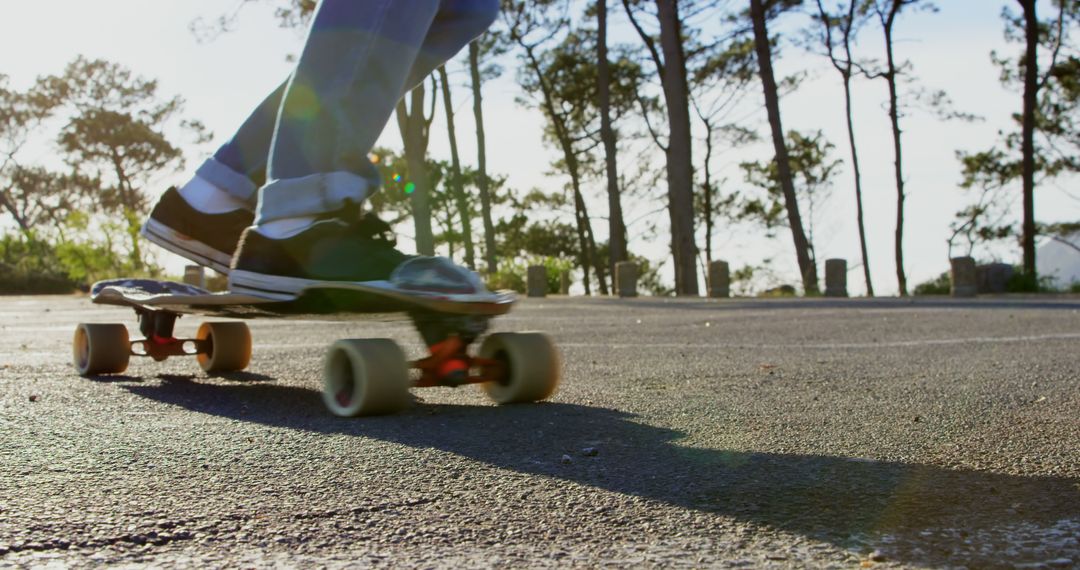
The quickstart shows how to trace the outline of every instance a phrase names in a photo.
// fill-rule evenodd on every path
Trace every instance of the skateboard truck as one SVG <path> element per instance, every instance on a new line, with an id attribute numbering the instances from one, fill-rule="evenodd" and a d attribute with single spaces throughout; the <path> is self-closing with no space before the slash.
<path id="1" fill-rule="evenodd" d="M 497 360 L 471 356 L 466 352 L 467 344 L 459 335 L 451 335 L 445 340 L 431 347 L 431 356 L 410 363 L 412 368 L 420 371 L 420 379 L 416 382 L 415 387 L 457 387 L 472 384 L 481 384 L 489 382 L 502 382 L 506 372 L 505 364 Z M 472 370 L 479 370 L 479 374 L 473 374 Z"/>
<path id="2" fill-rule="evenodd" d="M 144 335 L 144 339 L 131 341 L 131 354 L 135 356 L 149 357 L 158 362 L 164 361 L 170 357 L 185 356 L 195 356 L 205 353 L 213 347 L 208 347 L 206 340 L 192 339 L 178 339 L 174 337 L 175 324 L 180 315 L 166 311 L 156 311 L 141 309 L 134 310 L 138 317 L 140 332 Z M 193 352 L 186 350 L 189 343 L 195 348 Z M 137 351 L 136 347 L 141 348 L 141 352 Z"/>

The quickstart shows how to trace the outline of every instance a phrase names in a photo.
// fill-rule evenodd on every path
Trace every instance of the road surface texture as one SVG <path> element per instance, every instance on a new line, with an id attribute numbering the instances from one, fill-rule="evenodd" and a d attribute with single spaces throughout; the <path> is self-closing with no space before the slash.
<path id="1" fill-rule="evenodd" d="M 420 390 L 418 405 L 400 415 L 366 419 L 332 418 L 321 404 L 321 359 L 326 346 L 340 337 L 389 337 L 419 356 L 418 338 L 407 323 L 255 321 L 255 357 L 248 373 L 208 378 L 193 360 L 135 361 L 124 377 L 79 379 L 70 367 L 70 337 L 77 322 L 134 322 L 128 310 L 93 307 L 84 297 L 0 298 L 0 566 L 142 564 L 182 567 L 462 567 L 988 567 L 1065 568 L 1080 564 L 1080 298 L 947 300 L 766 300 L 759 301 L 531 299 L 494 325 L 497 330 L 547 330 L 562 348 L 564 383 L 550 404 L 493 407 L 476 388 Z M 192 334 L 199 320 L 185 317 L 178 332 Z"/>

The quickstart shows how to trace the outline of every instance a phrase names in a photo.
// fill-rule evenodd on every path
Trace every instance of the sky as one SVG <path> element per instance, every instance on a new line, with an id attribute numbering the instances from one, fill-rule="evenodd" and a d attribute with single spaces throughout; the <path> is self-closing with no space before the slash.
<path id="1" fill-rule="evenodd" d="M 235 31 L 201 43 L 189 27 L 199 17 L 214 18 L 235 8 L 238 0 L 36 0 L 32 2 L 9 2 L 0 13 L 0 53 L 6 54 L 0 69 L 16 87 L 28 87 L 37 76 L 62 72 L 64 65 L 79 55 L 118 62 L 145 77 L 158 79 L 163 95 L 181 95 L 186 101 L 186 115 L 204 122 L 222 142 L 257 103 L 290 73 L 289 55 L 299 52 L 304 37 L 301 32 L 279 29 L 269 7 L 249 7 L 239 13 Z M 945 122 L 915 109 L 903 116 L 905 177 L 908 189 L 905 257 L 910 286 L 937 276 L 948 268 L 946 241 L 953 215 L 974 197 L 959 187 L 960 173 L 956 150 L 978 151 L 994 145 L 1000 129 L 1010 129 L 1010 115 L 1019 110 L 1020 94 L 1001 86 L 989 52 L 1013 53 L 1017 47 L 1004 44 L 1000 14 L 1008 0 L 940 0 L 940 12 L 909 14 L 897 23 L 896 57 L 910 60 L 917 82 L 904 88 L 946 89 L 958 109 L 985 118 L 975 123 Z M 896 294 L 893 236 L 896 212 L 891 133 L 885 106 L 885 83 L 862 80 L 855 85 L 857 127 L 873 278 L 878 294 Z M 566 181 L 549 173 L 556 153 L 541 140 L 542 118 L 538 111 L 522 111 L 512 60 L 505 62 L 509 73 L 484 87 L 491 171 L 507 175 L 512 188 L 560 190 Z M 781 101 L 785 129 L 821 130 L 836 147 L 833 157 L 847 160 L 848 150 L 839 78 L 824 59 L 787 43 L 777 64 L 779 74 L 807 73 L 802 86 Z M 817 222 L 818 259 L 843 258 L 849 260 L 849 289 L 853 295 L 864 292 L 850 171 L 844 167 Z M 733 267 L 774 259 L 778 277 L 795 282 L 794 252 L 787 232 L 770 242 L 743 228 L 721 229 L 714 245 L 717 257 L 730 261 Z M 756 90 L 747 98 L 749 125 L 759 129 L 766 142 L 723 151 L 713 163 L 732 189 L 744 187 L 736 163 L 772 158 L 763 110 Z M 1080 185 L 1072 178 L 1041 187 L 1037 195 L 1037 219 L 1048 222 L 1080 219 Z M 459 59 L 451 63 L 462 157 L 472 165 L 476 157 L 467 80 Z M 666 237 L 644 239 L 641 224 L 630 227 L 631 249 L 655 260 L 667 259 Z M 189 148 L 187 170 L 164 174 L 147 191 L 154 193 L 185 181 L 211 147 Z M 606 239 L 606 201 L 601 180 L 588 186 L 598 239 Z M 430 153 L 439 160 L 450 156 L 441 117 L 434 124 Z M 668 214 L 654 212 L 655 204 L 628 204 L 627 220 Z M 880 39 L 868 31 L 859 48 L 868 56 L 881 57 Z M 379 144 L 400 149 L 396 128 L 387 128 Z M 1019 248 L 1006 248 L 996 252 L 1002 261 L 1019 262 Z M 634 40 L 615 14 L 616 40 Z M 52 150 L 44 145 L 28 158 L 47 161 Z M 167 268 L 177 273 L 184 262 L 168 257 Z M 804 22 L 792 17 L 781 24 L 780 32 Z M 663 196 L 662 182 L 653 195 Z"/>

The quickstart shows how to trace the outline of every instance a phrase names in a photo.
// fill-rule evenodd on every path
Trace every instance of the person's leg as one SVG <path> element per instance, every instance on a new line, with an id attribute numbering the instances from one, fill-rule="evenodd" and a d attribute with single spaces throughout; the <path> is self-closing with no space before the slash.
<path id="1" fill-rule="evenodd" d="M 409 75 L 403 95 L 427 79 L 428 75 L 459 52 L 463 48 L 489 28 L 499 12 L 499 0 L 442 0 L 439 10 Z"/>
<path id="2" fill-rule="evenodd" d="M 286 91 L 270 155 L 267 185 L 260 190 L 257 224 L 246 231 L 235 256 L 229 286 L 234 291 L 289 298 L 314 282 L 392 280 L 416 286 L 417 272 L 438 277 L 453 276 L 454 286 L 472 291 L 480 287 L 468 271 L 448 266 L 440 273 L 423 264 L 403 263 L 410 258 L 396 250 L 371 217 L 360 218 L 359 205 L 381 182 L 368 154 L 398 103 L 400 96 L 492 23 L 499 7 L 495 0 L 378 0 L 359 4 L 349 0 L 325 0 L 319 7 L 304 53 Z"/>
<path id="3" fill-rule="evenodd" d="M 206 160 L 188 182 L 179 188 L 171 188 L 161 196 L 142 228 L 142 234 L 151 242 L 165 249 L 222 273 L 228 273 L 231 260 L 242 232 L 253 223 L 258 188 L 264 179 L 268 152 L 284 88 L 283 84 L 255 110 L 231 139 L 222 145 L 213 157 Z"/>
<path id="4" fill-rule="evenodd" d="M 287 82 L 273 91 L 250 115 L 233 136 L 218 149 L 213 157 L 204 162 L 197 171 L 197 175 L 237 199 L 250 204 L 250 208 L 254 210 L 256 204 L 257 190 L 265 183 L 268 157 L 280 107 Z"/>
<path id="5" fill-rule="evenodd" d="M 269 182 L 260 192 L 259 223 L 285 218 L 316 215 L 340 208 L 346 199 L 361 202 L 381 183 L 368 155 L 402 96 L 489 26 L 498 12 L 498 0 L 381 0 L 360 5 L 346 0 L 324 0 L 318 10 L 308 42 L 285 96 L 270 155 Z"/>
<path id="6" fill-rule="evenodd" d="M 257 189 L 265 184 L 268 159 L 279 112 L 288 80 L 271 93 L 250 115 L 233 136 L 220 147 L 214 155 L 203 163 L 196 172 L 196 179 L 179 190 L 190 201 L 198 202 L 204 196 L 204 204 L 214 199 L 203 182 L 209 183 L 209 187 L 223 191 L 236 201 L 219 200 L 224 203 L 232 202 L 249 204 L 251 210 L 255 209 Z M 498 11 L 498 0 L 442 0 L 406 81 L 401 95 L 408 93 L 440 65 L 453 56 L 470 41 L 485 31 Z"/>
<path id="7" fill-rule="evenodd" d="M 230 258 L 243 228 L 250 224 L 252 216 L 246 212 L 254 209 L 257 189 L 264 183 L 273 136 L 288 81 L 267 97 L 238 130 L 212 157 L 202 164 L 193 179 L 178 190 L 172 188 L 162 197 L 144 228 L 144 235 L 153 242 L 173 252 L 226 273 Z M 441 0 L 400 92 L 405 94 L 490 25 L 498 12 L 498 0 Z M 321 23 L 317 17 L 311 33 L 325 40 L 328 34 L 340 34 L 356 20 L 330 18 L 330 25 L 315 28 Z M 361 166 L 370 182 L 367 186 L 373 190 L 378 181 L 366 159 Z M 343 4 L 342 0 L 328 1 L 338 11 L 356 7 Z M 382 120 L 376 123 L 380 132 L 393 109 L 393 104 Z M 373 16 L 378 6 L 365 6 Z M 322 45 L 338 43 L 331 36 L 330 41 L 320 41 Z M 321 210 L 332 209 L 337 205 L 332 203 Z M 371 26 L 360 30 L 374 31 Z M 331 63 L 336 59 L 331 57 L 326 60 Z"/>

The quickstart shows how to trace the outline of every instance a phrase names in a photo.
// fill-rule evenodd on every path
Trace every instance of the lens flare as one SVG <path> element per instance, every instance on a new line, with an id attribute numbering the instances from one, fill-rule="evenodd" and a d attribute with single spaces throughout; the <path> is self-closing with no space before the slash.
<path id="1" fill-rule="evenodd" d="M 318 95 L 310 86 L 298 83 L 294 83 L 290 90 L 289 100 L 284 108 L 285 112 L 292 118 L 305 121 L 314 119 L 321 110 L 321 104 Z"/>

